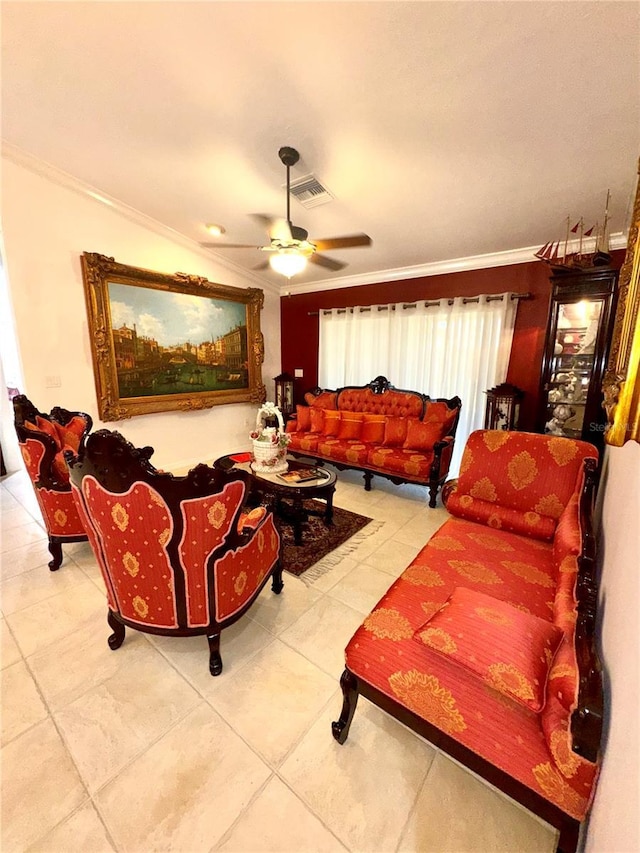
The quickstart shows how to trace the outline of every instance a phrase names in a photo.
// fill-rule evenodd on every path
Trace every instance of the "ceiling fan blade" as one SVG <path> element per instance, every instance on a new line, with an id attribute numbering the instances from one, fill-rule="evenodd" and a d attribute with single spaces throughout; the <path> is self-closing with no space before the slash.
<path id="1" fill-rule="evenodd" d="M 263 270 L 269 268 L 269 261 L 267 260 L 268 261 L 264 261 L 257 265 L 252 267 L 253 270 Z"/>
<path id="2" fill-rule="evenodd" d="M 344 268 L 347 264 L 335 260 L 326 256 L 314 253 L 307 259 L 311 262 L 333 271 L 337 271 Z"/>
<path id="3" fill-rule="evenodd" d="M 335 249 L 365 246 L 369 246 L 372 242 L 370 237 L 365 234 L 356 234 L 354 235 L 333 238 L 319 239 L 312 239 L 312 241 L 319 251 L 323 251 Z"/>
<path id="4" fill-rule="evenodd" d="M 200 246 L 207 248 L 211 248 L 215 249 L 222 248 L 245 248 L 258 249 L 263 248 L 255 245 L 243 244 L 235 244 L 211 242 L 207 242 L 205 243 L 200 243 Z"/>

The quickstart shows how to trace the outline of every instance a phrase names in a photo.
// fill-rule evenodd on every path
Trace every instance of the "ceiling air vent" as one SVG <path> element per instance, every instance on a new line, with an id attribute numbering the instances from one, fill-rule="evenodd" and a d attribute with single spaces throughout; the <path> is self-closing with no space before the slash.
<path id="1" fill-rule="evenodd" d="M 291 195 L 297 199 L 305 208 L 312 208 L 330 202 L 334 198 L 325 187 L 320 183 L 316 177 L 312 175 L 308 175 L 291 182 L 290 187 Z"/>

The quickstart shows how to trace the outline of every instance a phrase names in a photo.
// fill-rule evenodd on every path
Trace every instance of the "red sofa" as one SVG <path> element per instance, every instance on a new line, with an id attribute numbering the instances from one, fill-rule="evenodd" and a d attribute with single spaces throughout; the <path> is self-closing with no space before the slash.
<path id="1" fill-rule="evenodd" d="M 370 490 L 373 474 L 383 476 L 395 483 L 414 483 L 430 487 L 430 507 L 435 507 L 437 492 L 447 478 L 461 405 L 459 397 L 434 399 L 414 391 L 395 389 L 385 377 L 379 376 L 366 386 L 347 386 L 334 391 L 317 388 L 305 395 L 306 405 L 296 406 L 296 416 L 289 420 L 285 428 L 291 439 L 288 452 L 295 456 L 311 458 L 315 461 L 327 461 L 340 469 L 350 468 L 364 472 L 365 490 Z"/>
<path id="2" fill-rule="evenodd" d="M 341 680 L 344 700 L 340 719 L 332 725 L 338 743 L 345 742 L 360 693 L 559 829 L 558 850 L 573 852 L 595 788 L 602 723 L 602 690 L 600 666 L 594 646 L 596 609 L 595 544 L 590 523 L 598 452 L 587 442 L 527 433 L 480 430 L 468 437 L 458 480 L 445 485 L 442 496 L 451 515 L 367 617 L 346 648 L 346 668 Z"/>

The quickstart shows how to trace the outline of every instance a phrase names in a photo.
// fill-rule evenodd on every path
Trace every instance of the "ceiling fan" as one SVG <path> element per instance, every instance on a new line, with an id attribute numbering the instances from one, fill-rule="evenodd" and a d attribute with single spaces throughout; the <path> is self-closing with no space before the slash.
<path id="1" fill-rule="evenodd" d="M 267 227 L 270 243 L 266 246 L 255 246 L 243 244 L 200 243 L 205 248 L 252 248 L 271 253 L 269 259 L 254 268 L 263 269 L 269 267 L 289 278 L 303 270 L 309 261 L 332 271 L 338 271 L 347 265 L 319 253 L 327 250 L 366 246 L 371 245 L 371 238 L 365 234 L 357 234 L 333 238 L 309 240 L 308 231 L 292 224 L 290 214 L 290 168 L 299 161 L 299 152 L 293 148 L 286 146 L 279 149 L 279 158 L 286 168 L 286 220 L 259 214 L 253 216 Z"/>

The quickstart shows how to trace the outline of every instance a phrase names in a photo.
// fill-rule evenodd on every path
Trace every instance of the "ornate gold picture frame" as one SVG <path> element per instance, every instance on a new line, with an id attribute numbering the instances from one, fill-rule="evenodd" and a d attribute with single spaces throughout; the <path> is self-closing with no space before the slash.
<path id="1" fill-rule="evenodd" d="M 618 303 L 609 360 L 603 386 L 604 401 L 609 427 L 605 434 L 606 443 L 613 446 L 622 446 L 629 440 L 640 442 L 640 380 L 638 367 L 640 360 L 640 326 L 639 322 L 640 292 L 640 243 L 638 238 L 640 223 L 640 180 L 637 187 L 626 255 L 620 274 Z"/>
<path id="2" fill-rule="evenodd" d="M 261 374 L 265 345 L 260 327 L 260 314 L 264 300 L 263 291 L 255 288 L 244 289 L 213 283 L 204 278 L 183 273 L 165 274 L 125 265 L 103 255 L 85 252 L 81 259 L 98 406 L 100 419 L 107 422 L 155 412 L 199 410 L 223 404 L 243 402 L 260 403 L 267 397 Z"/>

